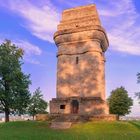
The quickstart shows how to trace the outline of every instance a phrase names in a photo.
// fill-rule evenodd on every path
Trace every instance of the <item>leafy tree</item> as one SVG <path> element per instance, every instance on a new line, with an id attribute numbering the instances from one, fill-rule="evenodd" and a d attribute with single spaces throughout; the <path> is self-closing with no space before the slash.
<path id="1" fill-rule="evenodd" d="M 137 83 L 140 84 L 140 73 L 137 73 Z M 136 92 L 136 97 L 140 100 L 140 92 Z M 140 101 L 139 102 L 140 105 Z"/>
<path id="2" fill-rule="evenodd" d="M 23 50 L 17 47 L 8 40 L 5 41 L 5 42 L 0 45 L 0 110 L 1 112 L 5 112 L 5 122 L 8 122 L 9 120 L 9 114 L 12 112 L 17 112 L 20 114 L 24 112 L 24 110 L 27 106 L 28 102 L 30 98 L 30 94 L 28 88 L 29 90 L 29 85 L 31 82 L 29 79 L 29 75 L 24 74 L 22 71 L 21 67 L 23 63 L 22 61 L 23 55 Z"/>
<path id="3" fill-rule="evenodd" d="M 33 116 L 33 120 L 34 120 L 34 116 L 37 114 L 42 113 L 48 113 L 46 111 L 48 104 L 44 99 L 43 101 L 43 94 L 42 96 L 40 88 L 37 88 L 33 94 L 33 95 L 30 100 L 30 105 L 29 103 L 28 111 L 31 116 Z"/>
<path id="4" fill-rule="evenodd" d="M 110 97 L 108 98 L 109 108 L 111 114 L 117 114 L 119 116 L 123 116 L 130 113 L 131 111 L 131 106 L 133 105 L 133 101 L 129 96 L 128 98 L 128 94 L 127 89 L 126 91 L 124 87 L 119 87 L 121 88 L 118 88 L 112 91 Z"/>
<path id="5" fill-rule="evenodd" d="M 137 83 L 140 83 L 140 73 L 137 73 Z"/>

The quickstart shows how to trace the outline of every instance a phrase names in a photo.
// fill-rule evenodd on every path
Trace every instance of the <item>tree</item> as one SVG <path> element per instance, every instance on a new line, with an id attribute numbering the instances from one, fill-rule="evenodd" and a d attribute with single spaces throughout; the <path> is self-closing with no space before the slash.
<path id="1" fill-rule="evenodd" d="M 137 73 L 137 83 L 140 83 L 140 73 Z"/>
<path id="2" fill-rule="evenodd" d="M 30 99 L 29 84 L 31 84 L 31 82 L 29 79 L 29 75 L 24 74 L 22 71 L 21 67 L 23 63 L 23 50 L 17 47 L 8 40 L 5 41 L 5 42 L 0 45 L 0 111 L 3 112 L 1 111 L 5 112 L 5 122 L 8 122 L 9 120 L 9 114 L 12 112 L 17 112 L 20 114 L 24 112 L 24 110 L 27 106 L 29 99 Z"/>
<path id="3" fill-rule="evenodd" d="M 137 83 L 140 84 L 140 73 L 137 73 Z M 136 96 L 138 99 L 139 101 L 140 99 L 140 92 L 136 92 Z M 140 105 L 140 100 L 139 103 Z"/>
<path id="4" fill-rule="evenodd" d="M 124 87 L 119 87 L 121 88 L 116 88 L 116 89 L 112 91 L 110 97 L 108 98 L 109 108 L 111 114 L 117 114 L 119 116 L 123 116 L 130 113 L 131 111 L 131 106 L 133 105 L 133 101 L 129 96 L 128 98 L 128 94 L 127 89 L 126 91 Z"/>
<path id="5" fill-rule="evenodd" d="M 28 108 L 28 112 L 32 117 L 33 115 L 33 119 L 34 121 L 34 117 L 36 114 L 43 113 L 48 113 L 46 111 L 48 104 L 44 99 L 43 101 L 43 94 L 42 96 L 40 88 L 37 88 L 33 94 L 33 95 L 30 100 L 30 103 Z"/>

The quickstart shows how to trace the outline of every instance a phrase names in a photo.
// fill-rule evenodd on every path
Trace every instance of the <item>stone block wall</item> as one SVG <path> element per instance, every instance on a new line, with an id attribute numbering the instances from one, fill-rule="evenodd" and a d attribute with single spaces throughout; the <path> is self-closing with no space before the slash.
<path id="1" fill-rule="evenodd" d="M 37 121 L 47 121 L 49 119 L 48 114 L 38 114 L 35 116 Z"/>
<path id="2" fill-rule="evenodd" d="M 105 59 L 104 54 L 107 49 L 109 45 L 108 39 L 105 31 L 101 25 L 99 17 L 95 5 L 89 5 L 87 6 L 83 6 L 70 9 L 64 11 L 62 15 L 62 19 L 59 24 L 57 32 L 54 35 L 54 40 L 58 48 L 58 52 L 57 55 L 58 59 L 57 66 L 57 97 L 50 102 L 50 110 L 51 114 L 71 114 L 75 111 L 72 111 L 72 102 L 75 98 L 79 104 L 77 114 L 90 115 L 108 114 L 108 108 L 107 104 L 105 100 Z"/>
<path id="3" fill-rule="evenodd" d="M 50 107 L 51 105 L 50 112 L 53 114 L 73 114 L 72 111 L 72 102 L 73 100 L 77 100 L 79 105 L 78 106 L 78 110 L 77 114 L 82 115 L 100 115 L 109 114 L 108 106 L 106 102 L 100 98 L 93 98 L 87 97 L 79 98 L 73 97 L 75 98 L 68 98 L 64 100 L 62 99 L 64 98 L 60 98 L 54 99 L 51 101 L 50 102 Z M 62 108 L 60 107 L 64 105 L 64 106 L 66 107 Z M 74 115 L 76 115 L 75 113 Z"/>
<path id="4" fill-rule="evenodd" d="M 70 45 L 65 46 L 65 45 L 60 47 L 58 51 L 63 53 L 63 55 L 59 55 L 58 57 L 57 74 L 57 96 L 58 98 L 75 97 L 100 97 L 105 100 L 105 86 L 104 65 L 105 62 L 104 57 L 104 53 L 102 53 L 101 47 L 99 42 L 95 41 L 89 41 L 91 42 L 83 43 L 78 43 Z"/>

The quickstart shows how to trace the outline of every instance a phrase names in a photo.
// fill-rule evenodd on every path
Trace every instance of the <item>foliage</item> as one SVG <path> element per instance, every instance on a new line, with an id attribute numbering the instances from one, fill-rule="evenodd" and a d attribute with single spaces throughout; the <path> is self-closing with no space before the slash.
<path id="1" fill-rule="evenodd" d="M 22 114 L 27 106 L 30 96 L 29 90 L 29 85 L 31 82 L 29 79 L 29 75 L 24 74 L 22 71 L 21 67 L 23 63 L 22 61 L 23 55 L 23 50 L 17 47 L 8 40 L 7 40 L 2 44 L 0 46 L 0 111 L 6 112 L 5 113 L 5 120 L 8 121 L 9 121 L 9 114 L 12 112 L 17 112 L 20 114 Z"/>
<path id="2" fill-rule="evenodd" d="M 137 83 L 140 84 L 140 73 L 137 73 Z M 136 92 L 135 94 L 138 99 L 139 101 L 140 99 L 140 92 Z M 139 103 L 140 105 L 140 100 Z"/>
<path id="3" fill-rule="evenodd" d="M 121 88 L 118 88 L 112 91 L 110 97 L 108 98 L 109 108 L 111 114 L 117 114 L 119 116 L 123 116 L 130 113 L 131 111 L 131 106 L 133 105 L 133 101 L 129 96 L 128 98 L 128 94 L 127 89 L 126 91 L 124 87 L 119 87 Z"/>
<path id="4" fill-rule="evenodd" d="M 137 83 L 140 83 L 140 73 L 137 73 Z"/>
<path id="5" fill-rule="evenodd" d="M 46 101 L 44 100 L 43 99 L 43 94 L 42 96 L 40 88 L 37 88 L 33 94 L 33 95 L 30 100 L 30 103 L 28 109 L 29 114 L 33 116 L 33 118 L 34 120 L 34 116 L 37 114 L 42 113 L 46 113 L 46 110 L 48 105 Z"/>
<path id="6" fill-rule="evenodd" d="M 108 122 L 95 122 L 81 123 L 73 125 L 72 128 L 65 130 L 54 130 L 49 127 L 49 123 L 47 122 L 37 122 L 28 121 L 26 122 L 12 122 L 5 124 L 0 124 L 0 140 L 48 140 L 139 140 L 140 138 L 140 122 L 138 121 L 134 121 L 126 122 L 128 121 Z"/>

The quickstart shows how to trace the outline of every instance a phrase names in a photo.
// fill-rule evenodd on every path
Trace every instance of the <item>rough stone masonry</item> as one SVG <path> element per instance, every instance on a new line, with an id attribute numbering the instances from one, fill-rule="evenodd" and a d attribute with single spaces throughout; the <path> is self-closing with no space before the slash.
<path id="1" fill-rule="evenodd" d="M 104 55 L 109 45 L 108 39 L 106 33 L 101 24 L 96 8 L 94 4 L 86 6 L 82 6 L 66 10 L 63 11 L 62 15 L 62 19 L 58 26 L 57 31 L 54 35 L 54 40 L 58 48 L 57 59 L 58 57 L 57 68 L 57 97 L 52 99 L 50 102 L 50 114 L 55 115 L 60 115 L 58 114 L 64 115 L 68 114 L 83 115 L 108 115 L 109 113 L 108 106 L 105 100 L 105 57 Z"/>

